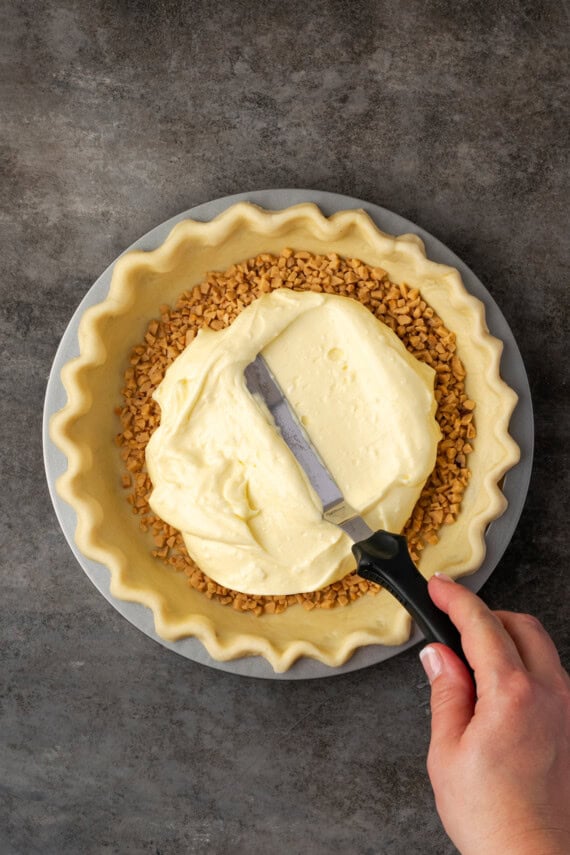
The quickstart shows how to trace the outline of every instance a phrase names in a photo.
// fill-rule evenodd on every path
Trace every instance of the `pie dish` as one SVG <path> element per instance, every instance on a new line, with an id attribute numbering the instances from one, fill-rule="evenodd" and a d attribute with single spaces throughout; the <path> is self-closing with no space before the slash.
<path id="1" fill-rule="evenodd" d="M 456 270 L 426 260 L 421 240 L 412 234 L 395 238 L 382 234 L 362 211 L 344 211 L 326 219 L 315 205 L 304 204 L 280 212 L 268 212 L 251 205 L 237 204 L 209 223 L 185 222 L 178 225 L 164 244 L 152 253 L 129 253 L 117 263 L 108 299 L 84 314 L 79 333 L 80 357 L 66 365 L 61 375 L 69 398 L 66 407 L 51 420 L 51 438 L 67 457 L 69 470 L 58 480 L 57 491 L 77 512 L 76 544 L 85 555 L 106 565 L 112 573 L 111 593 L 120 599 L 139 602 L 152 609 L 158 634 L 169 641 L 192 635 L 200 639 L 212 657 L 220 661 L 253 654 L 264 656 L 276 671 L 284 671 L 300 656 L 311 656 L 334 667 L 343 664 L 357 647 L 368 644 L 400 644 L 409 636 L 410 618 L 384 590 L 377 597 L 363 598 L 340 611 L 303 613 L 294 608 L 280 615 L 263 615 L 258 618 L 226 609 L 189 588 L 179 574 L 167 573 L 154 561 L 120 490 L 120 459 L 111 440 L 116 431 L 114 415 L 129 347 L 141 339 L 147 323 L 164 303 L 174 303 L 181 292 L 200 281 L 208 270 L 219 270 L 260 252 L 279 252 L 285 245 L 316 252 L 334 251 L 386 269 L 392 281 L 416 287 L 457 337 L 458 350 L 467 371 L 467 390 L 477 405 L 478 438 L 470 458 L 472 477 L 465 494 L 459 520 L 444 530 L 439 543 L 423 552 L 421 568 L 425 575 L 443 569 L 458 577 L 479 568 L 485 552 L 484 528 L 503 511 L 506 502 L 497 484 L 518 458 L 518 449 L 507 430 L 517 396 L 499 378 L 501 343 L 487 334 L 483 305 L 465 291 Z"/>

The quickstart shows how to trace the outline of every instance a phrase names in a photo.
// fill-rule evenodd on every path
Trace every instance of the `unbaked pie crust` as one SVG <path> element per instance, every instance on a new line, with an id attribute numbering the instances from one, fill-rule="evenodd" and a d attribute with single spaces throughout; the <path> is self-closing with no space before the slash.
<path id="1" fill-rule="evenodd" d="M 303 204 L 272 213 L 247 203 L 238 203 L 207 224 L 189 220 L 178 223 L 162 245 L 152 252 L 132 251 L 117 261 L 107 299 L 84 312 L 79 329 L 80 356 L 63 366 L 62 379 L 68 398 L 66 406 L 51 418 L 50 437 L 67 457 L 69 467 L 56 483 L 58 493 L 77 512 L 76 544 L 84 555 L 107 566 L 111 574 L 111 594 L 119 599 L 138 602 L 152 609 L 158 636 L 171 641 L 190 636 L 198 637 L 214 659 L 223 661 L 249 655 L 265 656 L 276 672 L 284 672 L 301 656 L 312 657 L 332 667 L 342 665 L 358 647 L 369 644 L 398 645 L 408 640 L 411 623 L 408 613 L 384 589 L 376 596 L 364 596 L 341 609 L 307 611 L 296 605 L 281 614 L 256 616 L 227 608 L 190 587 L 184 575 L 167 569 L 151 555 L 152 542 L 140 529 L 121 488 L 121 460 L 113 439 L 118 428 L 114 408 L 119 401 L 130 348 L 142 339 L 148 322 L 164 303 L 175 303 L 181 293 L 202 281 L 209 270 L 223 270 L 247 258 L 264 253 L 278 253 L 285 247 L 321 254 L 337 253 L 386 270 L 392 282 L 418 289 L 449 330 L 456 334 L 457 352 L 466 369 L 466 392 L 477 405 L 477 438 L 468 460 L 471 474 L 457 522 L 440 530 L 438 543 L 424 549 L 419 568 L 428 579 L 436 570 L 457 577 L 476 571 L 485 556 L 485 526 L 503 512 L 507 504 L 498 484 L 507 470 L 519 460 L 519 449 L 508 433 L 509 421 L 518 397 L 499 377 L 502 343 L 488 334 L 483 304 L 466 291 L 456 269 L 428 261 L 421 238 L 411 234 L 395 237 L 382 233 L 363 211 L 342 211 L 326 219 L 314 204 Z"/>

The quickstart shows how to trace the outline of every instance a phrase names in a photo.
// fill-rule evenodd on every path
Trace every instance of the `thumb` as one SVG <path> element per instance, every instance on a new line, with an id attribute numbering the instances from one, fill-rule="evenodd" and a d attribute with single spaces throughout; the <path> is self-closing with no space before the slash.
<path id="1" fill-rule="evenodd" d="M 432 748 L 443 749 L 452 747 L 459 741 L 474 714 L 475 696 L 472 680 L 463 664 L 455 654 L 445 645 L 436 643 L 425 646 L 419 656 L 431 686 L 431 709 L 432 713 L 431 730 L 432 734 L 431 743 Z"/>

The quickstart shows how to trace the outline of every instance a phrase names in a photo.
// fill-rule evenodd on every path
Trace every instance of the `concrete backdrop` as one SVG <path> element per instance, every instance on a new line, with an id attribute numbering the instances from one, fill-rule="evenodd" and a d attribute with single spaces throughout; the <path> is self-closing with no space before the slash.
<path id="1" fill-rule="evenodd" d="M 567 12 L 556 2 L 343 1 L 241 2 L 5 0 L 0 4 L 1 74 L 1 212 L 2 266 L 0 311 L 2 434 L 0 661 L 0 850 L 3 855 L 102 853 L 213 853 L 343 855 L 418 853 L 444 855 L 455 851 L 440 826 L 424 766 L 429 734 L 428 689 L 414 650 L 373 668 L 333 679 L 294 683 L 247 680 L 184 660 L 143 636 L 110 607 L 82 573 L 60 533 L 45 485 L 40 434 L 42 398 L 56 346 L 77 304 L 101 271 L 132 241 L 167 217 L 214 197 L 266 187 L 307 187 L 346 193 L 390 208 L 434 233 L 469 264 L 499 303 L 519 342 L 533 391 L 537 432 L 536 462 L 527 505 L 511 547 L 482 593 L 489 605 L 537 614 L 552 633 L 567 664 L 568 540 L 564 523 L 568 508 L 567 227 Z"/>

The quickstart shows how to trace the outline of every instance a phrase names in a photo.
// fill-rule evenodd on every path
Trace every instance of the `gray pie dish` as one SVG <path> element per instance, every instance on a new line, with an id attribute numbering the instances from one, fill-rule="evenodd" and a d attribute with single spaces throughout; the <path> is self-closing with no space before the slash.
<path id="1" fill-rule="evenodd" d="M 533 417 L 529 386 L 521 356 L 511 330 L 491 295 L 469 268 L 439 241 L 409 221 L 383 208 L 346 196 L 319 191 L 293 190 L 265 190 L 225 197 L 193 208 L 163 223 L 135 242 L 127 251 L 136 249 L 151 250 L 163 243 L 174 225 L 185 219 L 208 221 L 237 202 L 247 201 L 271 210 L 278 210 L 305 202 L 315 202 L 326 216 L 343 209 L 364 209 L 383 232 L 391 234 L 416 233 L 424 242 L 428 258 L 458 269 L 468 291 L 484 303 L 489 332 L 505 344 L 501 361 L 501 376 L 518 395 L 519 400 L 508 429 L 521 450 L 520 460 L 505 476 L 502 488 L 508 503 L 505 513 L 489 525 L 486 532 L 486 554 L 480 569 L 460 582 L 477 592 L 497 566 L 513 535 L 525 501 L 531 474 L 533 446 Z M 225 661 L 214 660 L 196 638 L 186 638 L 172 643 L 163 639 L 155 632 L 152 611 L 141 605 L 117 599 L 110 594 L 110 574 L 106 567 L 84 556 L 74 542 L 76 513 L 55 491 L 55 481 L 66 469 L 66 459 L 49 438 L 48 423 L 52 415 L 65 405 L 66 395 L 60 377 L 62 366 L 79 353 L 77 334 L 79 322 L 86 309 L 102 301 L 108 292 L 114 264 L 112 264 L 91 287 L 76 311 L 62 339 L 54 360 L 46 392 L 43 433 L 45 466 L 51 496 L 58 519 L 71 548 L 84 571 L 102 594 L 128 621 L 162 645 L 190 659 L 215 668 L 240 675 L 272 679 L 302 679 L 332 676 L 353 671 L 385 660 L 422 641 L 421 633 L 415 628 L 408 643 L 396 647 L 371 645 L 358 649 L 344 665 L 334 668 L 309 658 L 300 659 L 286 672 L 277 674 L 266 660 L 257 656 Z"/>

